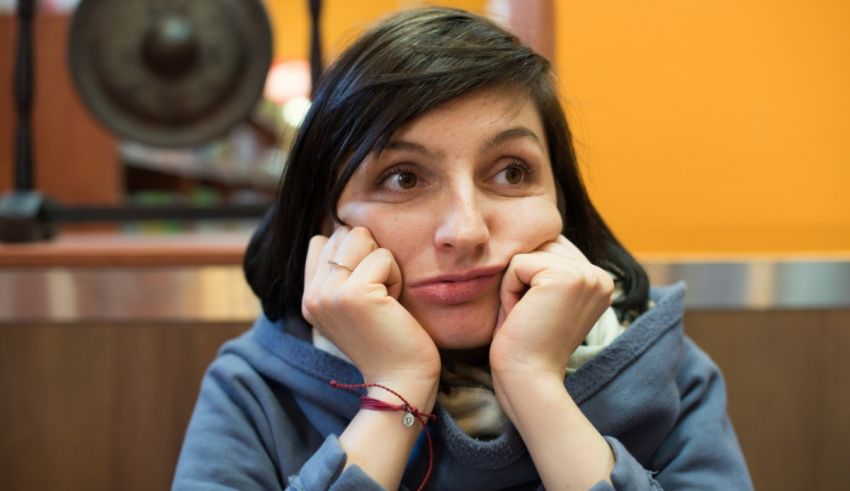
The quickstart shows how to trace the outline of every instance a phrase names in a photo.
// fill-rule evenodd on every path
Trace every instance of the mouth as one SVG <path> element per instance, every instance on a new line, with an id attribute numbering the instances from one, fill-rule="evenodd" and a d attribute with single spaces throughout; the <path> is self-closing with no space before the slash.
<path id="1" fill-rule="evenodd" d="M 467 303 L 475 300 L 494 289 L 498 288 L 505 268 L 501 266 L 488 266 L 462 272 L 438 275 L 412 284 L 408 286 L 408 291 L 411 296 L 432 304 L 445 305 L 455 305 Z"/>

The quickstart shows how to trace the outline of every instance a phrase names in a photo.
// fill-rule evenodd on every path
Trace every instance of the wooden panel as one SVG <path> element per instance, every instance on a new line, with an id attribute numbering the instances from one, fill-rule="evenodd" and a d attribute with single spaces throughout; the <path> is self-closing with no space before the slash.
<path id="1" fill-rule="evenodd" d="M 0 471 L 4 489 L 155 490 L 169 487 L 183 435 L 196 398 L 200 377 L 222 342 L 249 327 L 243 324 L 199 325 L 178 324 L 164 325 L 127 324 L 123 325 L 54 325 L 0 326 L 0 424 L 4 432 L 0 444 Z M 850 441 L 850 393 L 845 386 L 850 377 L 850 311 L 830 312 L 691 312 L 686 317 L 687 332 L 717 361 L 725 373 L 730 401 L 729 410 L 758 490 L 840 489 L 844 487 L 844 468 Z"/>
<path id="2" fill-rule="evenodd" d="M 46 195 L 68 204 L 115 204 L 119 202 L 123 186 L 123 173 L 118 163 L 115 139 L 87 113 L 73 87 L 67 60 L 67 40 L 70 18 L 65 16 L 38 14 L 34 22 L 35 84 L 33 121 L 33 146 L 36 188 Z M 0 14 L 0 115 L 0 194 L 12 188 L 14 109 L 12 94 L 17 30 L 16 17 Z M 87 226 L 76 226 L 83 230 Z"/>
<path id="3" fill-rule="evenodd" d="M 0 442 L 0 472 L 5 490 L 55 489 L 74 490 L 157 490 L 169 488 L 183 435 L 196 398 L 200 379 L 220 344 L 249 327 L 241 325 L 121 325 L 117 326 L 43 325 L 0 327 L 0 418 L 4 435 Z"/>
<path id="4" fill-rule="evenodd" d="M 724 372 L 728 388 L 730 413 L 748 462 L 757 489 L 782 490 L 846 489 L 846 464 L 850 440 L 850 392 L 847 388 L 850 375 L 850 311 L 818 312 L 791 311 L 784 312 L 690 312 L 686 318 L 686 330 L 715 360 Z"/>

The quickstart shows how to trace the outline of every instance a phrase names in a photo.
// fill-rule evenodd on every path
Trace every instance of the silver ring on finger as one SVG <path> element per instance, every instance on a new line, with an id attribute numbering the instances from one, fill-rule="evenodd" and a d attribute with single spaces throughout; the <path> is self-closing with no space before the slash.
<path id="1" fill-rule="evenodd" d="M 333 260 L 329 260 L 326 262 L 331 265 L 337 267 L 347 270 L 350 272 L 354 272 L 354 269 L 350 267 L 340 263 Z"/>

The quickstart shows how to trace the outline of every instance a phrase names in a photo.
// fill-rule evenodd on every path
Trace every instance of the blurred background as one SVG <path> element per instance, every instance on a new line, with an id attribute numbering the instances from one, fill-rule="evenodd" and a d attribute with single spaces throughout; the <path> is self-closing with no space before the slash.
<path id="1" fill-rule="evenodd" d="M 686 330 L 725 370 L 730 410 L 757 489 L 841 489 L 850 439 L 850 239 L 850 4 L 845 1 L 585 2 L 566 0 L 343 1 L 255 0 L 227 16 L 202 1 L 130 0 L 111 2 L 60 0 L 38 2 L 32 21 L 32 91 L 22 90 L 18 59 L 22 26 L 16 1 L 0 0 L 0 193 L 7 213 L 18 193 L 22 94 L 31 94 L 31 188 L 46 200 L 35 240 L 4 239 L 0 246 L 0 474 L 3 489 L 167 489 L 203 371 L 222 342 L 248 328 L 260 308 L 242 279 L 240 257 L 260 213 L 273 198 L 289 145 L 308 106 L 313 70 L 328 63 L 371 22 L 396 10 L 427 5 L 453 6 L 485 14 L 508 27 L 554 62 L 579 156 L 592 198 L 616 234 L 643 262 L 655 283 L 688 282 Z M 145 55 L 184 53 L 186 44 L 176 44 L 189 25 L 214 63 L 159 67 L 170 75 L 149 84 L 132 84 L 140 25 L 133 12 L 181 10 L 183 16 L 162 25 L 170 45 L 144 44 Z M 169 112 L 139 115 L 154 100 L 168 101 Z M 6 231 L 24 231 L 13 212 Z"/>

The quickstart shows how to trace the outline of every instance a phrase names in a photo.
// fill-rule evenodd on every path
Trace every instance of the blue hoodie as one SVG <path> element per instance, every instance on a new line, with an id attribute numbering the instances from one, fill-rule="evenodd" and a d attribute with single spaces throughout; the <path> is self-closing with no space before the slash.
<path id="1" fill-rule="evenodd" d="M 180 456 L 173 485 L 174 489 L 240 489 L 366 490 L 383 489 L 355 464 L 343 470 L 346 457 L 336 438 L 358 411 L 359 395 L 329 386 L 330 379 L 353 384 L 363 382 L 360 373 L 353 365 L 311 345 L 310 326 L 300 319 L 274 323 L 261 316 L 250 331 L 225 344 L 205 375 Z M 748 470 L 727 413 L 724 382 L 716 365 L 682 331 L 684 286 L 680 285 L 653 289 L 652 296 L 656 306 L 641 316 L 616 340 L 564 381 L 571 396 L 613 449 L 616 462 L 611 477 L 614 490 L 684 489 L 752 490 Z M 435 447 L 435 462 L 428 489 L 451 490 L 542 490 L 540 478 L 516 429 L 508 422 L 497 438 L 485 441 L 467 436 L 439 404 L 435 408 L 437 420 L 429 424 Z M 428 456 L 421 437 L 408 462 L 401 488 L 414 490 L 426 472 Z M 600 482 L 593 490 L 612 489 L 610 484 Z"/>

